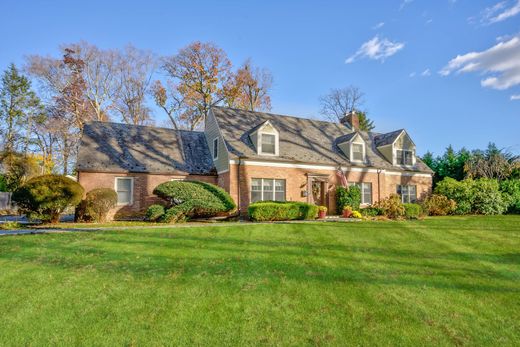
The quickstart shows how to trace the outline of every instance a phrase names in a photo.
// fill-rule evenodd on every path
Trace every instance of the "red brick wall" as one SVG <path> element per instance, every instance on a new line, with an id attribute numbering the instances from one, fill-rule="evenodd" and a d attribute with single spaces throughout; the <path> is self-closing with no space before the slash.
<path id="1" fill-rule="evenodd" d="M 152 192 L 159 184 L 175 179 L 198 180 L 214 184 L 217 184 L 217 176 L 186 175 L 185 176 L 175 175 L 149 174 L 136 173 L 106 173 L 78 172 L 78 181 L 87 192 L 96 188 L 115 188 L 115 177 L 134 177 L 133 205 L 119 206 L 113 209 L 108 216 L 112 217 L 117 216 L 122 218 L 127 217 L 137 216 L 143 213 L 148 206 L 159 200 Z"/>

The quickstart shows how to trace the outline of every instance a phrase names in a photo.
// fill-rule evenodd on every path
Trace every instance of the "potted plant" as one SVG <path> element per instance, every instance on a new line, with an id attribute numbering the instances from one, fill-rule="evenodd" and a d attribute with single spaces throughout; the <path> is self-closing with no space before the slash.
<path id="1" fill-rule="evenodd" d="M 353 210 L 352 211 L 352 207 L 348 206 L 345 206 L 343 209 L 343 217 L 346 218 L 350 218 L 352 214 Z"/>
<path id="2" fill-rule="evenodd" d="M 320 219 L 324 219 L 326 218 L 327 210 L 328 210 L 326 206 L 319 206 L 318 209 L 318 218 Z"/>

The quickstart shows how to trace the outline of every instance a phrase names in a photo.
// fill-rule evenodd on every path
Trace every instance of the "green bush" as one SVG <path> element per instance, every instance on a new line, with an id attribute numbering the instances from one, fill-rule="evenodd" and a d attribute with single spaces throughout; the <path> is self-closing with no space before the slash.
<path id="1" fill-rule="evenodd" d="M 421 216 L 423 211 L 421 205 L 414 203 L 404 203 L 403 205 L 405 210 L 404 216 L 408 219 L 417 219 Z"/>
<path id="2" fill-rule="evenodd" d="M 433 216 L 442 216 L 450 214 L 454 212 L 456 208 L 456 202 L 453 200 L 447 198 L 446 196 L 437 194 L 433 194 L 425 199 L 423 203 L 423 208 L 426 214 Z"/>
<path id="3" fill-rule="evenodd" d="M 503 197 L 499 189 L 499 184 L 497 180 L 482 178 L 474 181 L 472 195 L 473 201 L 472 208 L 472 212 L 478 214 L 491 215 L 502 214 L 508 209 L 508 202 Z"/>
<path id="4" fill-rule="evenodd" d="M 227 211 L 231 211 L 235 209 L 236 209 L 236 205 L 234 201 L 228 193 L 223 189 L 215 185 L 208 183 L 200 181 L 193 181 L 191 182 L 201 186 L 212 193 L 220 199 L 226 208 Z"/>
<path id="5" fill-rule="evenodd" d="M 207 183 L 192 181 L 173 181 L 160 184 L 155 188 L 154 194 L 165 200 L 168 204 L 166 212 L 160 221 L 171 223 L 183 221 L 195 216 L 205 216 L 203 217 L 213 216 L 219 213 L 232 211 L 235 205 L 230 203 L 231 198 L 225 191 L 221 190 L 214 186 Z"/>
<path id="6" fill-rule="evenodd" d="M 0 174 L 0 192 L 6 192 L 7 190 L 7 182 L 4 175 Z"/>
<path id="7" fill-rule="evenodd" d="M 32 178 L 14 192 L 12 198 L 22 212 L 26 213 L 30 219 L 40 219 L 45 222 L 58 223 L 60 214 L 68 207 L 78 205 L 82 198 L 84 191 L 82 187 L 78 183 L 71 179 L 64 176 L 56 175 L 44 175 Z"/>
<path id="8" fill-rule="evenodd" d="M 319 207 L 315 205 L 301 202 L 276 202 L 258 202 L 250 204 L 248 208 L 248 215 L 251 220 L 258 221 L 271 221 L 294 220 L 313 220 L 317 216 Z"/>
<path id="9" fill-rule="evenodd" d="M 462 181 L 458 181 L 452 178 L 448 177 L 438 183 L 435 189 L 434 193 L 436 194 L 443 195 L 452 200 L 456 202 L 456 207 L 453 213 L 460 215 L 472 213 L 472 209 L 474 197 L 473 195 L 474 189 L 474 180 L 468 179 Z"/>
<path id="10" fill-rule="evenodd" d="M 388 197 L 382 200 L 378 201 L 375 205 L 375 207 L 379 208 L 383 211 L 383 215 L 391 219 L 399 219 L 405 215 L 405 207 L 404 207 L 400 196 L 396 194 L 393 194 Z"/>
<path id="11" fill-rule="evenodd" d="M 520 179 L 511 179 L 500 182 L 500 189 L 504 198 L 508 205 L 507 210 L 508 213 L 520 214 Z"/>
<path id="12" fill-rule="evenodd" d="M 375 207 L 368 207 L 361 209 L 360 212 L 363 216 L 369 217 L 373 217 L 383 215 L 383 210 L 379 208 Z"/>
<path id="13" fill-rule="evenodd" d="M 85 215 L 91 220 L 98 222 L 105 222 L 110 209 L 116 207 L 117 203 L 117 193 L 113 189 L 107 188 L 98 188 L 87 192 L 85 200 Z"/>
<path id="14" fill-rule="evenodd" d="M 350 206 L 354 210 L 359 210 L 361 202 L 361 192 L 359 187 L 357 186 L 344 187 L 338 186 L 336 189 L 336 198 L 337 212 L 340 213 L 342 212 L 345 206 Z"/>
<path id="15" fill-rule="evenodd" d="M 163 217 L 165 213 L 165 209 L 163 205 L 158 204 L 154 204 L 150 206 L 149 206 L 146 212 L 145 218 L 148 222 L 149 221 L 155 222 L 159 220 Z"/>

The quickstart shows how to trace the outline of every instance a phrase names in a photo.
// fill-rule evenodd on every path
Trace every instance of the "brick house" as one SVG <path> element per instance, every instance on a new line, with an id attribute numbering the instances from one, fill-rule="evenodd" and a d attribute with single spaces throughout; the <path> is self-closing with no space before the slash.
<path id="1" fill-rule="evenodd" d="M 349 184 L 359 185 L 362 191 L 362 204 L 369 205 L 394 193 L 400 194 L 404 202 L 414 201 L 430 193 L 432 185 L 432 171 L 416 155 L 416 147 L 407 132 L 403 129 L 384 134 L 359 130 L 359 117 L 353 112 L 338 123 L 219 107 L 213 107 L 206 119 L 204 131 L 190 131 L 110 123 L 92 122 L 84 127 L 77 163 L 78 181 L 87 191 L 101 187 L 114 188 L 118 194 L 118 206 L 113 212 L 121 217 L 142 212 L 156 200 L 152 190 L 160 183 L 176 179 L 201 180 L 219 185 L 231 194 L 242 214 L 246 212 L 249 203 L 260 200 L 302 201 L 327 206 L 330 213 L 335 213 L 335 188 L 341 183 L 341 171 Z"/>

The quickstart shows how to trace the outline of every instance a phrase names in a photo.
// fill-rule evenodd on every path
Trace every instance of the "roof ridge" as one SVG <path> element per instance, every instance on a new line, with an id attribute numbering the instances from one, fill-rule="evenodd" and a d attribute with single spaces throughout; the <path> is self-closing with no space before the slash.
<path id="1" fill-rule="evenodd" d="M 130 127 L 139 127 L 144 128 L 159 129 L 163 129 L 172 131 L 177 132 L 201 133 L 204 133 L 204 131 L 193 130 L 181 129 L 175 129 L 168 127 L 159 126 L 151 125 L 141 125 L 131 124 L 119 122 L 105 121 L 92 120 L 87 122 L 86 121 L 85 125 L 88 125 L 96 123 L 97 124 L 104 124 L 120 125 Z"/>

